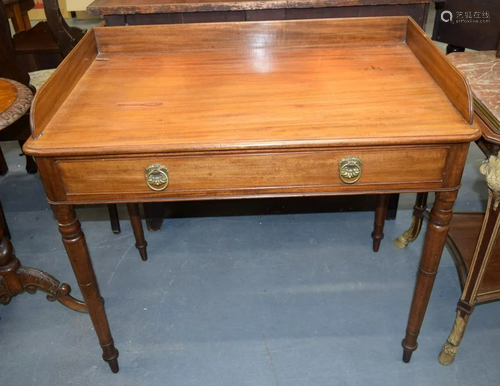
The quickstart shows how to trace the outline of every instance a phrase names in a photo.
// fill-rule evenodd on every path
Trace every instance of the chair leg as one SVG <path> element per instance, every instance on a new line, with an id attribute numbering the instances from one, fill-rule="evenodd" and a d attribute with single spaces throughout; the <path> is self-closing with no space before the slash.
<path id="1" fill-rule="evenodd" d="M 374 229 L 372 233 L 373 245 L 373 251 L 377 252 L 379 249 L 381 241 L 384 237 L 383 230 L 387 213 L 387 209 L 389 200 L 389 194 L 381 194 L 377 195 L 376 202 L 375 218 L 374 225 Z"/>
<path id="2" fill-rule="evenodd" d="M 8 171 L 8 166 L 7 164 L 1 148 L 0 149 L 0 175 L 5 175 Z"/>
<path id="3" fill-rule="evenodd" d="M 393 242 L 396 247 L 403 249 L 411 242 L 415 241 L 419 234 L 422 226 L 423 220 L 425 216 L 427 205 L 428 193 L 418 193 L 416 197 L 416 201 L 414 207 L 412 222 L 410 228 L 397 238 Z"/>
<path id="4" fill-rule="evenodd" d="M 130 203 L 132 204 L 127 204 L 127 207 L 130 219 L 136 242 L 136 247 L 138 250 L 143 261 L 147 261 L 147 243 L 145 239 L 144 234 L 142 222 L 140 214 L 139 204 L 135 203 Z"/>
<path id="5" fill-rule="evenodd" d="M 118 212 L 116 204 L 108 204 L 108 209 L 110 220 L 112 232 L 118 235 L 121 231 Z"/>

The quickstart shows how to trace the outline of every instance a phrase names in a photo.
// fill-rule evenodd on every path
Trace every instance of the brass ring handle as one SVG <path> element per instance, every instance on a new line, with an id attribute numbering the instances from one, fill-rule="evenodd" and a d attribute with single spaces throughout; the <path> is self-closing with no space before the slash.
<path id="1" fill-rule="evenodd" d="M 151 190 L 158 191 L 163 191 L 168 187 L 169 181 L 168 169 L 164 166 L 160 164 L 151 164 L 146 168 L 145 173 L 146 182 L 148 186 Z"/>
<path id="2" fill-rule="evenodd" d="M 362 172 L 362 161 L 358 157 L 350 156 L 341 160 L 339 164 L 339 176 L 342 182 L 349 184 L 353 184 L 359 180 L 361 176 Z"/>

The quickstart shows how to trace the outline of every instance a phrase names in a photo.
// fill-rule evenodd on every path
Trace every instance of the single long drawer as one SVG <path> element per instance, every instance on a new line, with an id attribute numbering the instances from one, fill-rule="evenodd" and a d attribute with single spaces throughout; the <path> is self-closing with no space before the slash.
<path id="1" fill-rule="evenodd" d="M 195 155 L 161 156 L 85 159 L 61 159 L 56 162 L 68 198 L 75 200 L 105 195 L 115 196 L 125 194 L 129 197 L 171 197 L 238 196 L 280 193 L 324 193 L 349 190 L 364 191 L 377 186 L 381 189 L 386 185 L 395 191 L 399 186 L 407 187 L 413 184 L 426 184 L 430 187 L 439 187 L 442 181 L 449 147 L 423 146 L 422 147 L 358 148 L 336 150 L 294 151 L 226 154 L 222 153 Z M 353 156 L 361 162 L 357 165 L 347 166 L 347 173 L 341 176 L 341 161 Z M 154 164 L 164 165 L 163 172 L 153 171 L 153 181 L 148 184 L 147 167 Z M 168 173 L 168 187 L 165 180 Z"/>

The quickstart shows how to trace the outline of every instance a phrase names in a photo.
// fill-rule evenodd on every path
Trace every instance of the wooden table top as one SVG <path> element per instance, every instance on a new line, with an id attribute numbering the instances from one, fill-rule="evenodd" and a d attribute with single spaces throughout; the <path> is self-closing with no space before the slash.
<path id="1" fill-rule="evenodd" d="M 306 8 L 337 7 L 358 6 L 394 5 L 403 4 L 428 4 L 432 0 L 96 0 L 86 9 L 90 14 L 97 15 L 130 14 L 134 14 L 139 13 L 143 14 L 183 12 L 200 12 L 223 11 L 254 10 L 275 9 Z"/>
<path id="2" fill-rule="evenodd" d="M 495 129 L 500 135 L 500 58 L 496 58 L 496 51 L 484 51 L 482 52 L 472 52 L 454 53 L 449 55 L 450 60 L 464 75 L 468 81 L 474 94 L 476 107 L 483 113 L 489 122 L 492 129 Z"/>
<path id="3" fill-rule="evenodd" d="M 36 134 L 43 130 L 43 136 L 27 144 L 30 154 L 68 154 L 196 151 L 250 148 L 345 146 L 456 142 L 469 142 L 477 138 L 478 127 L 468 125 L 404 40 L 408 18 L 349 19 L 250 23 L 233 23 L 96 28 L 87 40 L 86 68 L 72 90 L 51 117 L 31 118 Z M 465 82 L 448 63 L 445 80 L 457 75 L 455 87 L 462 87 L 465 93 L 462 114 L 469 114 Z M 56 72 L 48 84 L 67 76 Z M 442 55 L 436 50 L 421 56 Z M 39 103 L 57 103 L 47 98 Z M 412 20 L 411 28 L 418 28 Z M 44 89 L 36 97 L 43 97 Z M 75 52 L 85 52 L 83 47 Z"/>
<path id="4" fill-rule="evenodd" d="M 31 105 L 32 93 L 27 87 L 15 81 L 7 79 L 0 78 L 0 130 L 8 126 L 14 122 L 27 112 Z"/>

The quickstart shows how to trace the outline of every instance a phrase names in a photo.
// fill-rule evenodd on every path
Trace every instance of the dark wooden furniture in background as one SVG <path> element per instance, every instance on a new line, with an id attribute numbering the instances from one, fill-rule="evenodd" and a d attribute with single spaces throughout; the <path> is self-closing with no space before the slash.
<path id="1" fill-rule="evenodd" d="M 36 156 L 48 199 L 57 218 L 62 238 L 103 350 L 103 357 L 114 372 L 118 371 L 118 357 L 84 236 L 73 205 L 122 202 L 126 203 L 264 197 L 348 195 L 436 191 L 436 199 L 429 224 L 403 346 L 405 363 L 411 358 L 423 320 L 444 245 L 469 146 L 481 133 L 472 123 L 472 100 L 467 83 L 412 19 L 404 17 L 174 25 L 97 28 L 89 32 L 36 97 L 32 111 L 32 138 L 23 147 L 27 153 Z M 116 87 L 126 81 L 128 86 L 117 94 Z M 408 109 L 419 119 L 408 120 Z M 93 102 L 82 109 L 82 100 Z"/>
<path id="2" fill-rule="evenodd" d="M 40 270 L 22 266 L 14 254 L 12 245 L 9 239 L 10 235 L 4 213 L 0 202 L 0 304 L 8 304 L 13 297 L 24 292 L 34 293 L 38 290 L 46 292 L 48 300 L 53 301 L 57 300 L 66 306 L 77 311 L 86 312 L 85 304 L 69 296 L 71 289 L 68 284 L 62 284 L 52 276 Z M 0 78 L 0 132 L 14 123 L 29 110 L 32 100 L 32 93 L 30 89 L 22 84 L 12 80 Z M 0 9 L 0 16 L 5 15 L 3 5 Z"/>
<path id="3" fill-rule="evenodd" d="M 12 45 L 11 33 L 8 22 L 6 9 L 3 4 L 0 4 L 0 77 L 15 80 L 35 91 L 36 89 L 31 83 L 30 75 L 20 64 Z M 0 141 L 10 141 L 17 140 L 22 148 L 25 142 L 30 136 L 31 132 L 30 128 L 29 115 L 25 114 L 0 131 Z M 111 226 L 113 233 L 120 233 L 120 227 L 117 209 L 115 204 L 109 204 L 108 209 L 110 216 Z M 34 159 L 30 156 L 26 156 L 26 170 L 30 173 L 36 173 L 37 169 Z M 0 150 L 0 175 L 5 175 L 8 170 L 8 166 L 6 162 L 1 149 Z M 147 258 L 143 247 L 144 243 L 139 243 L 141 256 L 143 259 Z M 8 228 L 4 222 L 4 230 L 6 235 L 9 235 Z M 30 74 L 37 77 L 41 71 Z M 41 84 L 36 86 L 41 87 Z M 52 3 L 45 3 L 48 5 Z"/>
<path id="4" fill-rule="evenodd" d="M 39 22 L 32 28 L 14 34 L 13 39 L 13 44 L 14 50 L 25 70 L 29 72 L 57 67 L 63 59 L 72 49 L 84 35 L 85 31 L 75 27 L 69 27 L 61 14 L 59 6 L 58 0 L 44 0 L 44 10 L 47 21 Z"/>
<path id="5" fill-rule="evenodd" d="M 500 162 L 497 158 L 500 147 L 500 60 L 494 51 L 472 52 L 450 54 L 449 58 L 464 75 L 469 82 L 474 95 L 474 118 L 482 129 L 482 136 L 477 143 L 490 161 L 481 166 L 481 172 L 485 174 L 489 192 L 488 206 L 485 213 L 456 213 L 451 221 L 448 244 L 458 270 L 463 292 L 458 304 L 456 320 L 452 331 L 439 357 L 440 363 L 447 365 L 452 364 L 465 331 L 470 316 L 477 304 L 500 299 L 500 245 L 498 238 L 500 223 Z"/>
<path id="6" fill-rule="evenodd" d="M 15 32 L 19 32 L 25 30 L 31 29 L 31 23 L 28 15 L 28 11 L 34 8 L 35 4 L 33 0 L 3 0 L 7 14 L 7 16 L 11 21 Z"/>
<path id="7" fill-rule="evenodd" d="M 29 87 L 30 79 L 28 72 L 21 67 L 14 52 L 12 44 L 11 33 L 9 26 L 6 9 L 3 3 L 0 6 L 0 77 L 17 81 L 22 84 Z M 17 140 L 21 147 L 30 135 L 29 115 L 25 115 L 20 117 L 2 130 L 0 132 L 0 141 L 12 141 Z M 26 170 L 31 173 L 36 173 L 36 165 L 32 157 L 26 156 Z M 1 149 L 0 150 L 0 175 L 5 175 L 8 170 L 8 166 L 6 162 Z"/>
<path id="8" fill-rule="evenodd" d="M 156 24 L 169 24 L 215 22 L 282 20 L 357 17 L 384 16 L 412 16 L 420 26 L 425 26 L 430 0 L 325 0 L 321 1 L 311 0 L 298 1 L 282 0 L 200 0 L 195 2 L 174 0 L 96 0 L 86 9 L 90 14 L 102 16 L 106 21 L 106 25 L 111 26 Z"/>
<path id="9" fill-rule="evenodd" d="M 500 30 L 500 2 L 496 0 L 440 0 L 436 1 L 436 9 L 435 20 L 432 38 L 433 40 L 448 44 L 447 49 L 447 53 L 456 52 L 462 52 L 467 48 L 480 51 L 496 49 Z M 442 18 L 443 11 L 445 13 Z"/>
<path id="10" fill-rule="evenodd" d="M 208 22 L 253 21 L 357 17 L 364 16 L 412 16 L 421 27 L 425 28 L 430 0 L 308 0 L 304 1 L 270 0 L 259 1 L 253 0 L 202 0 L 194 2 L 188 2 L 176 0 L 96 0 L 88 8 L 89 13 L 104 17 L 107 26 L 197 23 Z M 144 209 L 149 230 L 160 230 L 164 215 L 168 217 L 209 215 L 232 215 L 244 213 L 292 213 L 303 212 L 305 207 L 312 211 L 323 211 L 373 210 L 376 205 L 375 196 L 358 196 L 339 199 L 324 198 L 320 200 L 296 199 L 282 199 L 248 200 L 243 204 L 238 201 L 216 204 L 201 205 L 187 202 L 181 205 L 166 205 L 162 203 L 146 203 Z M 395 194 L 389 197 L 387 219 L 395 219 L 397 210 L 399 196 Z"/>

